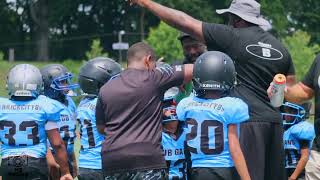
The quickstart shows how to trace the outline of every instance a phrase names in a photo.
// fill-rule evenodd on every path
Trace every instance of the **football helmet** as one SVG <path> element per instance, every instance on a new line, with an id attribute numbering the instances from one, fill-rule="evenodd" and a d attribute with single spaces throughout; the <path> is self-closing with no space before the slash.
<path id="1" fill-rule="evenodd" d="M 193 72 L 193 83 L 196 96 L 203 96 L 207 90 L 212 90 L 221 91 L 225 94 L 228 94 L 231 89 L 236 85 L 236 72 L 234 64 L 232 59 L 227 55 L 221 52 L 215 51 L 209 51 L 202 54 L 196 61 L 194 65 Z"/>
<path id="2" fill-rule="evenodd" d="M 285 125 L 293 125 L 305 120 L 309 118 L 309 113 L 312 104 L 309 102 L 305 103 L 301 105 L 296 104 L 288 102 L 285 102 L 280 108 L 281 113 L 284 126 Z"/>
<path id="3" fill-rule="evenodd" d="M 99 91 L 100 88 L 107 82 L 111 79 L 117 76 L 121 71 L 121 65 L 109 58 L 103 57 L 99 57 L 92 59 L 87 62 L 81 67 L 78 78 L 78 82 L 83 92 L 89 95 L 98 95 Z"/>
<path id="4" fill-rule="evenodd" d="M 173 87 L 171 88 L 165 92 L 163 102 L 163 122 L 166 122 L 178 120 L 176 112 L 176 108 L 177 104 L 175 100 L 176 95 L 180 92 L 179 91 L 178 87 Z"/>
<path id="5" fill-rule="evenodd" d="M 20 65 L 16 65 L 12 68 L 10 70 L 7 76 L 7 80 L 6 85 L 10 99 L 14 97 L 38 97 L 41 92 L 43 89 L 43 83 L 42 76 L 38 68 L 32 65 L 28 64 L 18 64 Z"/>
<path id="6" fill-rule="evenodd" d="M 79 85 L 75 83 L 72 83 L 73 74 L 70 72 L 68 72 L 67 68 L 61 64 L 49 64 L 40 69 L 40 71 L 42 75 L 44 83 L 44 95 L 54 99 L 56 99 L 60 97 L 64 97 L 68 92 L 73 90 L 79 88 Z"/>

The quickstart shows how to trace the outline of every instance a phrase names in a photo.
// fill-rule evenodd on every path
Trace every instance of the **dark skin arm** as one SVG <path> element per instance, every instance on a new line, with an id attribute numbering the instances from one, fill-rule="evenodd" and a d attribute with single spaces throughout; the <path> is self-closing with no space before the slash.
<path id="1" fill-rule="evenodd" d="M 60 136 L 58 129 L 54 129 L 46 131 L 47 132 L 47 136 L 49 140 L 51 145 L 55 151 L 56 153 L 56 159 L 58 164 L 59 164 L 62 176 L 69 174 L 71 177 L 68 164 L 68 159 L 65 145 L 63 141 Z"/>
<path id="2" fill-rule="evenodd" d="M 170 8 L 164 6 L 151 0 L 130 0 L 131 5 L 132 4 L 136 4 L 147 9 L 153 13 L 155 15 L 168 24 L 173 27 L 189 34 L 196 38 L 202 42 L 205 42 L 202 30 L 202 21 L 200 21 L 190 16 L 183 12 Z"/>
<path id="3" fill-rule="evenodd" d="M 295 170 L 291 176 L 290 175 L 289 180 L 296 180 L 301 173 L 305 168 L 306 165 L 309 158 L 309 152 L 308 143 L 305 144 L 307 145 L 302 146 L 301 149 L 301 155 L 300 160 L 299 160 Z"/>

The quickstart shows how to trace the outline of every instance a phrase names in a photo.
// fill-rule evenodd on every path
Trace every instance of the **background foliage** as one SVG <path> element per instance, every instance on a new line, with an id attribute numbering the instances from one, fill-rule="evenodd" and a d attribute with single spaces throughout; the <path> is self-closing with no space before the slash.
<path id="1" fill-rule="evenodd" d="M 158 26 L 161 21 L 149 12 L 135 6 L 131 8 L 126 0 L 93 0 L 89 1 L 81 0 L 57 0 L 53 1 L 45 0 L 0 0 L 0 21 L 1 25 L 0 32 L 0 51 L 5 52 L 5 58 L 8 58 L 8 51 L 10 47 L 15 49 L 16 59 L 25 60 L 36 60 L 40 61 L 49 60 L 57 60 L 68 59 L 81 60 L 86 58 L 86 54 L 93 39 L 100 39 L 101 45 L 105 51 L 114 58 L 118 58 L 118 52 L 112 50 L 112 43 L 117 42 L 118 38 L 117 33 L 123 29 L 126 33 L 122 39 L 130 44 L 139 41 L 148 37 L 149 30 Z M 319 44 L 320 40 L 320 17 L 319 13 L 320 9 L 320 0 L 297 0 L 293 1 L 283 0 L 258 0 L 261 4 L 263 15 L 273 23 L 273 33 L 282 39 L 296 31 L 301 30 L 306 32 L 311 36 L 310 44 Z M 232 0 L 154 0 L 168 6 L 181 10 L 200 20 L 210 22 L 223 23 L 223 19 L 215 13 L 215 9 L 226 8 Z"/>
<path id="2" fill-rule="evenodd" d="M 36 64 L 41 66 L 43 61 L 64 62 L 76 73 L 83 60 L 87 60 L 99 54 L 104 55 L 108 54 L 111 58 L 118 59 L 118 51 L 112 50 L 112 43 L 118 42 L 118 33 L 121 29 L 126 32 L 122 40 L 130 44 L 146 39 L 156 50 L 159 57 L 163 56 L 169 62 L 182 58 L 180 44 L 176 39 L 179 33 L 163 23 L 149 12 L 137 6 L 130 7 L 126 0 L 93 0 L 89 1 L 81 0 L 0 0 L 0 53 L 1 73 L 7 72 L 7 68 L 12 65 L 7 63 L 9 49 L 13 48 L 15 52 L 15 59 L 28 62 L 37 60 Z M 261 4 L 262 13 L 272 24 L 274 28 L 271 32 L 284 42 L 292 55 L 299 79 L 307 70 L 316 54 L 320 51 L 318 45 L 320 41 L 320 0 L 298 0 L 294 1 L 280 0 L 258 0 Z M 223 23 L 223 18 L 216 14 L 214 10 L 228 7 L 232 0 L 154 0 L 160 3 L 185 12 L 194 17 L 206 22 Z M 4 87 L 2 82 L 0 88 Z"/>
<path id="3" fill-rule="evenodd" d="M 159 26 L 151 29 L 148 37 L 146 41 L 154 48 L 158 57 L 163 57 L 165 62 L 172 62 L 174 61 L 183 59 L 183 55 L 181 46 L 180 41 L 176 39 L 179 35 L 179 32 L 173 28 L 172 28 L 163 22 L 161 22 Z"/>
<path id="4" fill-rule="evenodd" d="M 294 32 L 291 36 L 288 36 L 283 39 L 284 44 L 286 45 L 291 54 L 296 70 L 297 79 L 300 81 L 309 69 L 310 64 L 312 63 L 315 57 L 316 53 L 320 51 L 320 49 L 319 45 L 310 43 L 311 37 L 308 33 L 299 30 L 299 31 Z"/>

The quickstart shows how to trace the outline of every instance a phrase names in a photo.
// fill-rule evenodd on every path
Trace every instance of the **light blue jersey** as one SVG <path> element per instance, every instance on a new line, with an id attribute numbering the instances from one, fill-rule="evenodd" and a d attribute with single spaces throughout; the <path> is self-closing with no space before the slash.
<path id="1" fill-rule="evenodd" d="M 71 97 L 67 96 L 66 95 L 66 99 L 68 103 L 68 106 L 60 102 L 59 101 L 60 108 L 62 108 L 63 109 L 60 114 L 60 120 L 57 124 L 59 129 L 60 135 L 62 139 L 65 143 L 67 148 L 67 153 L 70 155 L 74 153 L 74 139 L 76 136 L 76 106 L 74 102 Z M 49 142 L 49 146 L 51 150 L 53 150 L 52 148 Z"/>
<path id="2" fill-rule="evenodd" d="M 186 179 L 186 161 L 184 153 L 184 144 L 186 135 L 183 131 L 180 136 L 175 139 L 165 132 L 162 132 L 162 144 L 166 162 L 167 162 L 167 166 L 169 167 L 169 178 L 170 180 L 177 179 Z"/>
<path id="3" fill-rule="evenodd" d="M 313 140 L 315 136 L 315 133 L 314 126 L 309 123 L 305 121 L 300 122 L 300 123 L 293 125 L 284 132 L 283 141 L 284 139 L 284 145 L 286 156 L 286 168 L 296 168 L 296 167 L 301 156 L 301 148 L 299 142 L 299 141 L 304 140 L 306 140 L 310 142 L 309 144 L 309 148 L 310 150 L 311 146 Z"/>
<path id="4" fill-rule="evenodd" d="M 187 134 L 186 138 L 188 149 L 191 153 L 192 167 L 233 167 L 234 165 L 229 149 L 228 140 L 228 124 L 238 124 L 249 119 L 248 105 L 238 98 L 226 97 L 218 99 L 202 99 L 195 97 L 189 97 L 182 100 L 177 107 L 177 113 L 179 120 L 184 120 L 188 124 L 185 130 Z"/>
<path id="5" fill-rule="evenodd" d="M 53 100 L 44 96 L 39 96 L 38 98 L 33 100 L 27 101 L 14 101 L 4 98 L 0 98 L 0 140 L 2 143 L 2 149 L 0 153 L 2 158 L 5 158 L 11 156 L 18 156 L 25 155 L 37 158 L 45 158 L 47 150 L 47 137 L 45 128 L 45 124 L 49 121 L 58 122 L 60 118 L 60 114 L 63 109 L 60 106 L 58 101 Z"/>
<path id="6" fill-rule="evenodd" d="M 96 124 L 95 110 L 96 106 L 97 98 L 90 99 L 88 98 L 84 98 L 80 103 L 77 110 L 77 120 L 78 120 L 80 124 L 81 138 L 81 147 L 79 159 L 79 167 L 93 169 L 102 169 L 101 154 L 101 150 L 102 144 L 104 140 L 104 136 L 100 134 L 99 133 L 97 129 Z"/>

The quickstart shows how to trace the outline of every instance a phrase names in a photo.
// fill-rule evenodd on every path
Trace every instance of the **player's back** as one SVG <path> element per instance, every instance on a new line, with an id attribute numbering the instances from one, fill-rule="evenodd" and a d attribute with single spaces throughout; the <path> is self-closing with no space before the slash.
<path id="1" fill-rule="evenodd" d="M 189 97 L 184 99 L 178 104 L 177 113 L 179 120 L 186 120 L 187 126 L 185 129 L 187 133 L 186 138 L 188 150 L 191 152 L 192 167 L 233 167 L 234 165 L 229 151 L 228 138 L 228 124 L 237 124 L 247 120 L 249 117 L 247 104 L 237 98 L 226 97 L 218 99 L 204 99 L 196 97 Z"/>
<path id="2" fill-rule="evenodd" d="M 15 101 L 4 98 L 0 98 L 0 139 L 2 143 L 2 149 L 1 154 L 2 158 L 13 156 L 19 156 L 24 155 L 37 158 L 41 158 L 45 157 L 46 153 L 47 145 L 47 138 L 45 129 L 45 125 L 48 120 L 57 121 L 59 117 L 59 113 L 61 109 L 57 109 L 57 102 L 44 96 L 40 96 L 34 100 L 24 101 Z"/>
<path id="3" fill-rule="evenodd" d="M 77 120 L 78 120 L 80 124 L 81 138 L 81 147 L 79 159 L 79 167 L 94 169 L 101 169 L 101 146 L 104 140 L 104 136 L 99 133 L 96 126 L 95 108 L 96 106 L 97 98 L 84 98 L 80 103 L 77 109 Z"/>

